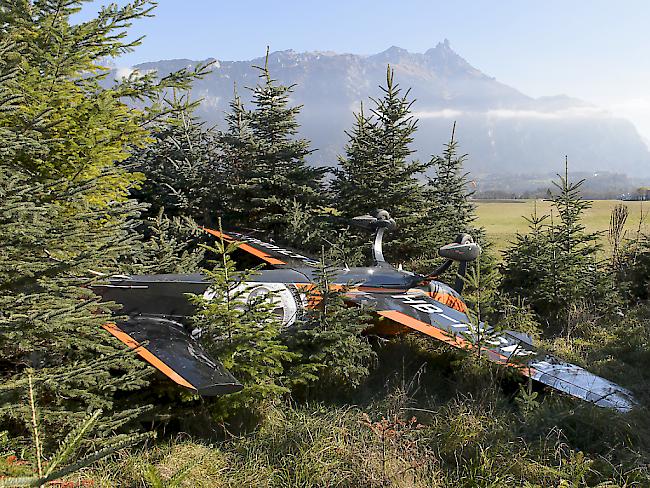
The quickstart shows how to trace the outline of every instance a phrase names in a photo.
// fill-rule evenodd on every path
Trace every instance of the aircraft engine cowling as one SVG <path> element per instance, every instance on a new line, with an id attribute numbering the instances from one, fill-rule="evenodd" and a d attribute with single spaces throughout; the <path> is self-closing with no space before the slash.
<path id="1" fill-rule="evenodd" d="M 242 308 L 249 306 L 257 300 L 264 299 L 273 305 L 273 312 L 281 323 L 283 327 L 291 327 L 303 314 L 307 304 L 304 295 L 300 293 L 294 285 L 282 283 L 250 282 L 243 282 L 235 288 L 232 292 L 239 304 Z M 215 294 L 210 288 L 204 292 L 204 299 L 210 300 L 214 298 Z"/>

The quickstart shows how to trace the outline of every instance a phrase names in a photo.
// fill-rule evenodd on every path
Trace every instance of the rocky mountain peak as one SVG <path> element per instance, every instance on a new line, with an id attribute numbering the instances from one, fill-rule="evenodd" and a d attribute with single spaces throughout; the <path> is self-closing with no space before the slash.
<path id="1" fill-rule="evenodd" d="M 316 151 L 312 157 L 315 164 L 334 164 L 346 141 L 345 131 L 353 122 L 353 111 L 369 96 L 382 96 L 378 86 L 384 83 L 387 63 L 395 70 L 395 81 L 404 89 L 411 88 L 410 96 L 416 100 L 413 106 L 414 114 L 420 121 L 414 144 L 418 157 L 425 158 L 439 152 L 449 136 L 453 121 L 457 122 L 457 135 L 463 151 L 471 155 L 466 166 L 476 174 L 517 173 L 526 168 L 554 172 L 561 168 L 564 155 L 568 155 L 574 171 L 606 170 L 637 175 L 650 175 L 650 152 L 632 124 L 568 96 L 532 98 L 476 69 L 453 49 L 448 39 L 422 53 L 412 53 L 395 45 L 375 55 L 341 54 L 329 52 L 297 52 L 291 49 L 270 53 L 269 62 L 272 77 L 282 83 L 295 86 L 290 103 L 303 106 L 300 116 L 301 134 L 311 140 Z M 238 87 L 254 86 L 260 73 L 251 66 L 263 66 L 264 56 L 249 61 L 219 61 L 211 74 L 196 82 L 191 94 L 204 100 L 197 114 L 211 123 L 221 125 L 236 83 Z M 182 59 L 143 63 L 139 69 L 156 69 L 162 76 L 174 70 L 193 65 L 196 61 Z M 248 91 L 239 90 L 245 102 Z"/>

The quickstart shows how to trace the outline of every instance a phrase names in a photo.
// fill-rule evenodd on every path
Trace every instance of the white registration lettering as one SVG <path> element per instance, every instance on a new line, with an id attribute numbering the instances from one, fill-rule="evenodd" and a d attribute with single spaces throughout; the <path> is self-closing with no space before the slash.
<path id="1" fill-rule="evenodd" d="M 405 302 L 406 303 L 427 303 L 423 301 L 418 299 L 415 295 L 401 294 L 403 295 L 392 295 L 392 298 L 399 299 Z"/>
<path id="2" fill-rule="evenodd" d="M 426 303 L 422 303 L 420 304 L 412 304 L 411 306 L 417 310 L 418 310 L 425 313 L 436 313 L 440 314 L 443 310 L 434 305 Z"/>
<path id="3" fill-rule="evenodd" d="M 470 324 L 461 323 L 457 320 L 443 313 L 443 309 L 422 299 L 421 296 L 415 295 L 401 294 L 403 295 L 392 295 L 392 298 L 401 300 L 404 303 L 419 311 L 431 314 L 436 314 L 440 317 L 452 322 L 451 327 L 456 329 L 465 328 L 471 331 L 473 335 L 484 333 L 490 333 L 491 329 L 481 324 L 477 326 Z M 510 344 L 510 341 L 504 337 L 493 337 L 485 340 L 486 343 L 496 348 L 509 356 L 526 356 L 535 354 L 535 352 L 521 347 L 517 344 Z"/>
<path id="4" fill-rule="evenodd" d="M 413 295 L 403 294 L 401 295 L 392 295 L 392 298 L 399 299 L 413 308 L 421 312 L 431 314 L 436 314 L 440 317 L 445 319 L 453 323 L 452 326 L 459 323 L 459 321 L 443 313 L 443 309 L 422 299 L 419 295 Z"/>
<path id="5" fill-rule="evenodd" d="M 295 259 L 299 259 L 307 263 L 313 264 L 317 263 L 317 261 L 302 255 L 270 243 L 267 243 L 258 239 L 240 234 L 233 234 L 237 237 L 244 241 L 255 244 L 267 249 L 274 251 L 278 253 Z"/>

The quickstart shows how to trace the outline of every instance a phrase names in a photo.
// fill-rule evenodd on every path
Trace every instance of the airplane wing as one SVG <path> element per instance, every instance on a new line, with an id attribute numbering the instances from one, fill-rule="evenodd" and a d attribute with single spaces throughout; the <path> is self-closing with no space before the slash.
<path id="1" fill-rule="evenodd" d="M 105 324 L 103 328 L 136 352 L 142 358 L 176 383 L 203 396 L 216 396 L 240 391 L 243 387 L 219 362 L 210 358 L 200 345 L 186 333 L 181 324 L 165 318 L 139 315 L 118 324 L 111 323 Z"/>
<path id="2" fill-rule="evenodd" d="M 269 264 L 276 268 L 303 266 L 317 266 L 320 261 L 303 253 L 286 247 L 282 247 L 271 243 L 265 242 L 250 235 L 233 231 L 221 232 L 213 229 L 203 228 L 206 232 L 229 242 L 240 242 L 239 249 L 243 250 Z"/>
<path id="3" fill-rule="evenodd" d="M 419 290 L 411 290 L 401 293 L 369 292 L 356 292 L 349 295 L 351 301 L 360 305 L 371 307 L 378 315 L 396 323 L 460 349 L 476 349 L 480 347 L 480 353 L 493 362 L 515 368 L 523 375 L 557 390 L 593 403 L 599 406 L 612 408 L 622 412 L 628 412 L 637 404 L 631 392 L 578 366 L 565 362 L 560 359 L 537 350 L 529 339 L 522 334 L 510 331 L 492 333 L 490 329 L 478 330 L 477 326 L 471 326 L 466 314 L 445 305 L 435 300 Z M 478 340 L 479 333 L 487 339 L 482 341 Z"/>

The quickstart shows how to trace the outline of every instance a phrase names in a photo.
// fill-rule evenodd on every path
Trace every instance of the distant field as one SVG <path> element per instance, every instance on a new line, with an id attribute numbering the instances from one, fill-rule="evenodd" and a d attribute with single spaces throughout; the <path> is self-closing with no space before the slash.
<path id="1" fill-rule="evenodd" d="M 536 205 L 538 215 L 549 214 L 551 206 L 549 202 L 542 200 L 476 200 L 478 223 L 485 228 L 488 235 L 500 251 L 507 248 L 514 239 L 517 232 L 523 233 L 527 231 L 527 223 L 523 217 L 533 214 Z M 629 236 L 636 235 L 642 211 L 644 218 L 641 231 L 649 231 L 650 219 L 646 216 L 650 211 L 650 202 L 623 202 L 612 200 L 593 201 L 593 206 L 585 215 L 584 223 L 589 231 L 608 231 L 611 210 L 618 203 L 623 203 L 630 209 L 626 227 Z M 604 245 L 608 247 L 606 234 L 602 239 Z"/>

